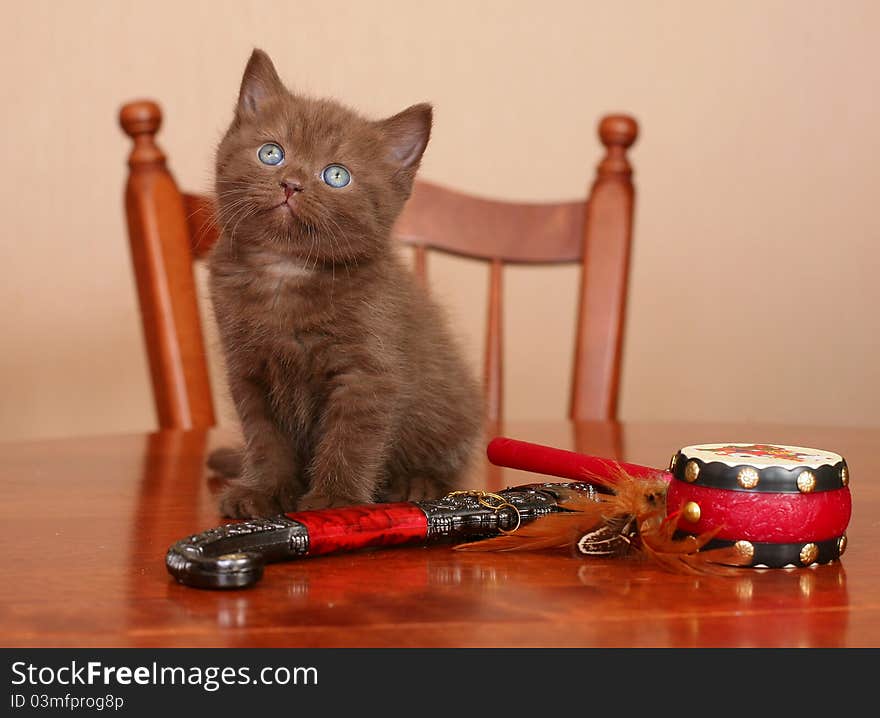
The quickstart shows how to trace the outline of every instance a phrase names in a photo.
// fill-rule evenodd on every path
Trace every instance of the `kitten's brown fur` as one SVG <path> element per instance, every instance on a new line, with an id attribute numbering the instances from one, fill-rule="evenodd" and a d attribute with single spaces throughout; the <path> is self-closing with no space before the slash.
<path id="1" fill-rule="evenodd" d="M 226 472 L 240 462 L 240 473 L 220 495 L 220 512 L 231 517 L 265 516 L 284 512 L 383 500 L 401 500 L 443 493 L 461 477 L 474 453 L 482 427 L 479 391 L 444 326 L 444 317 L 396 256 L 391 243 L 390 230 L 407 199 L 431 129 L 432 107 L 418 104 L 384 121 L 373 122 L 332 101 L 306 99 L 286 90 L 267 55 L 256 49 L 245 70 L 235 117 L 217 152 L 216 187 L 222 235 L 210 258 L 210 287 L 227 366 L 229 384 L 245 437 L 243 460 L 236 463 L 233 451 L 217 452 L 208 463 Z M 321 171 L 332 162 L 349 168 L 353 180 L 346 188 L 333 188 L 321 181 Z M 258 147 L 272 141 L 284 148 L 285 160 L 276 167 L 258 161 Z"/>

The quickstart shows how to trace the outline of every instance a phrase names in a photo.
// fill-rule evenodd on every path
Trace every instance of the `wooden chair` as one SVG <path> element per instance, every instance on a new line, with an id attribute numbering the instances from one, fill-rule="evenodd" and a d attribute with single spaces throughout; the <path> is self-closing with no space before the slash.
<path id="1" fill-rule="evenodd" d="M 494 423 L 503 418 L 502 279 L 505 264 L 580 264 L 581 280 L 569 410 L 570 419 L 616 419 L 634 199 L 631 167 L 625 152 L 637 138 L 636 120 L 624 115 L 604 116 L 597 131 L 606 150 L 587 198 L 565 203 L 523 204 L 476 198 L 420 179 L 397 225 L 397 239 L 414 247 L 415 271 L 424 280 L 429 249 L 489 262 L 490 274 L 484 381 L 487 415 Z M 160 428 L 197 428 L 213 426 L 215 417 L 192 263 L 204 257 L 217 239 L 210 198 L 181 191 L 169 171 L 164 154 L 154 140 L 163 116 L 157 103 L 145 100 L 123 105 L 119 117 L 123 130 L 133 140 L 125 198 L 128 228 L 156 407 Z"/>

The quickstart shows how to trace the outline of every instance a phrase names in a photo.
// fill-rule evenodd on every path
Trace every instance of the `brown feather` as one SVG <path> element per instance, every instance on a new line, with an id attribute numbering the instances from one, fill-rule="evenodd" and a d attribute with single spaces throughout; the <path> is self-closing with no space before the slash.
<path id="1" fill-rule="evenodd" d="M 522 526 L 512 533 L 492 538 L 456 545 L 454 550 L 469 551 L 505 551 L 536 550 L 569 547 L 575 543 L 578 537 L 605 521 L 600 511 L 596 511 L 595 515 L 583 515 L 587 512 L 556 513 L 547 515 Z"/>
<path id="2" fill-rule="evenodd" d="M 732 546 L 702 551 L 703 547 L 717 535 L 722 527 L 718 527 L 695 536 L 691 535 L 676 539 L 674 535 L 678 527 L 680 513 L 676 512 L 658 522 L 654 516 L 642 526 L 640 532 L 643 551 L 651 558 L 667 568 L 677 572 L 704 574 L 730 574 L 735 572 L 729 566 L 742 566 L 749 564 L 749 559 Z"/>
<path id="3" fill-rule="evenodd" d="M 618 470 L 610 477 L 585 477 L 589 481 L 612 493 L 588 493 L 582 490 L 558 486 L 553 489 L 560 512 L 546 515 L 522 526 L 510 534 L 458 545 L 454 549 L 465 551 L 525 551 L 566 548 L 578 544 L 581 539 L 590 539 L 590 533 L 602 532 L 602 547 L 590 545 L 596 550 L 585 552 L 608 555 L 621 551 L 604 551 L 605 543 L 613 542 L 615 533 L 620 535 L 618 546 L 627 551 L 633 544 L 645 556 L 668 570 L 678 573 L 728 575 L 735 573 L 735 566 L 749 565 L 749 559 L 733 547 L 703 550 L 704 546 L 716 536 L 721 527 L 693 536 L 676 537 L 680 516 L 678 512 L 666 516 L 666 481 L 659 479 L 639 479 Z"/>
<path id="4" fill-rule="evenodd" d="M 659 552 L 644 544 L 642 548 L 648 557 L 673 572 L 701 575 L 736 575 L 736 567 L 749 565 L 750 560 L 734 547 L 726 547 L 704 551 L 698 551 L 688 554 Z"/>

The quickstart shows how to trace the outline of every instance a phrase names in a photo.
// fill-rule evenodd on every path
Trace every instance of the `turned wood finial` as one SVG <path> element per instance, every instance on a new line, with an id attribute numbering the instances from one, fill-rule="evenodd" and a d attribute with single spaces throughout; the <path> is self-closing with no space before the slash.
<path id="1" fill-rule="evenodd" d="M 165 156 L 155 141 L 155 136 L 161 126 L 162 118 L 161 110 L 158 104 L 149 100 L 138 100 L 123 105 L 119 114 L 119 122 L 125 133 L 134 140 L 134 145 L 128 161 L 131 166 L 164 162 Z"/>
<path id="2" fill-rule="evenodd" d="M 626 155 L 626 151 L 636 140 L 638 133 L 638 124 L 635 119 L 627 115 L 609 115 L 602 118 L 598 130 L 599 138 L 608 151 L 598 167 L 600 176 L 611 174 L 629 174 L 633 171 Z"/>

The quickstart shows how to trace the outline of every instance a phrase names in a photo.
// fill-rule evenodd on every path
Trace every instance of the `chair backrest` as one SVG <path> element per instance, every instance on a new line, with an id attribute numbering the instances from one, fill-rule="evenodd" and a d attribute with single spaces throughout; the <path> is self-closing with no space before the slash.
<path id="1" fill-rule="evenodd" d="M 414 248 L 414 271 L 424 282 L 429 249 L 489 262 L 490 270 L 484 375 L 487 419 L 496 422 L 503 418 L 502 270 L 506 264 L 579 264 L 581 268 L 578 314 L 568 417 L 577 420 L 616 419 L 634 204 L 632 169 L 625 152 L 637 138 L 638 123 L 627 115 L 610 115 L 601 119 L 598 129 L 605 151 L 589 194 L 582 200 L 559 203 L 516 203 L 477 198 L 419 179 L 394 231 L 398 240 Z M 154 396 L 160 428 L 195 428 L 213 426 L 215 417 L 192 263 L 206 255 L 218 238 L 212 201 L 209 197 L 181 192 L 167 167 L 166 157 L 154 140 L 163 119 L 158 103 L 143 99 L 122 106 L 119 117 L 122 128 L 133 141 L 125 194 L 125 208 Z"/>

